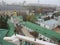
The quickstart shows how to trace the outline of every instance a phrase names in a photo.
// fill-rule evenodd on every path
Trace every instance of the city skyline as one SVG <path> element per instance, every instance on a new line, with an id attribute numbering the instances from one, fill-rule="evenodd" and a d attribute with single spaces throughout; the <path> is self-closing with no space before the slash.
<path id="1" fill-rule="evenodd" d="M 4 0 L 0 0 L 1 3 L 3 1 L 9 4 L 14 3 L 18 4 L 19 3 L 24 3 L 22 2 L 26 1 L 26 4 L 30 3 L 34 3 L 45 4 L 57 5 L 60 6 L 59 3 L 60 5 L 60 0 Z M 39 1 L 39 2 L 38 3 L 38 1 Z"/>

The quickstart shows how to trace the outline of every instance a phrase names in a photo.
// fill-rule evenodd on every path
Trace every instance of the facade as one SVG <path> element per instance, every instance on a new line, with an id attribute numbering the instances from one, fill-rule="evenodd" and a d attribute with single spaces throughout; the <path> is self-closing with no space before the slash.
<path id="1" fill-rule="evenodd" d="M 58 21 L 58 25 L 60 25 L 60 16 L 58 16 L 58 20 L 56 21 Z"/>
<path id="2" fill-rule="evenodd" d="M 53 29 L 57 27 L 58 26 L 58 22 L 57 21 L 52 19 L 52 20 L 45 21 L 41 23 L 40 22 L 40 26 L 50 29 Z"/>

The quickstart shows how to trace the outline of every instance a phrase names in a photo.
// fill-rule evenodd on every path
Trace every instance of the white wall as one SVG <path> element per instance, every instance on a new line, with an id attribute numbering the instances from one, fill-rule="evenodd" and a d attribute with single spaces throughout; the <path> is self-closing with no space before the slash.
<path id="1" fill-rule="evenodd" d="M 50 38 L 47 37 L 41 34 L 40 33 L 38 38 L 42 38 L 43 41 L 43 39 L 46 40 L 48 42 L 50 42 Z"/>
<path id="2" fill-rule="evenodd" d="M 57 27 L 58 23 L 57 23 L 53 25 L 46 25 L 42 23 L 40 23 L 40 26 L 44 27 L 48 29 L 53 29 Z"/>

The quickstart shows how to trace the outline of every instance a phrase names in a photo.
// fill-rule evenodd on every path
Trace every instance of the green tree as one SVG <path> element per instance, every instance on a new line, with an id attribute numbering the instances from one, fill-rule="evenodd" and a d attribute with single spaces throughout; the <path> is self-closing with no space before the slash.
<path id="1" fill-rule="evenodd" d="M 34 36 L 34 40 L 35 42 L 37 37 L 38 38 L 39 33 L 35 31 L 34 32 L 30 32 L 30 34 Z"/>
<path id="2" fill-rule="evenodd" d="M 37 19 L 35 16 L 36 15 L 28 15 L 26 18 L 26 20 L 34 23 Z"/>

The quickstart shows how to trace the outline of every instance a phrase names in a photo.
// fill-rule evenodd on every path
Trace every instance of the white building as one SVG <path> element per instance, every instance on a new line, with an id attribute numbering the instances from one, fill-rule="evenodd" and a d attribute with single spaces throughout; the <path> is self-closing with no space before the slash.
<path id="1" fill-rule="evenodd" d="M 53 29 L 57 27 L 58 23 L 56 20 L 52 19 L 51 20 L 45 21 L 41 23 L 40 22 L 40 26 L 50 29 Z"/>
<path id="2" fill-rule="evenodd" d="M 58 25 L 60 25 L 60 16 L 58 16 L 58 20 L 56 21 L 58 21 Z"/>
<path id="3" fill-rule="evenodd" d="M 44 22 L 44 20 L 42 19 L 38 19 L 36 23 L 40 25 L 40 23 Z"/>

